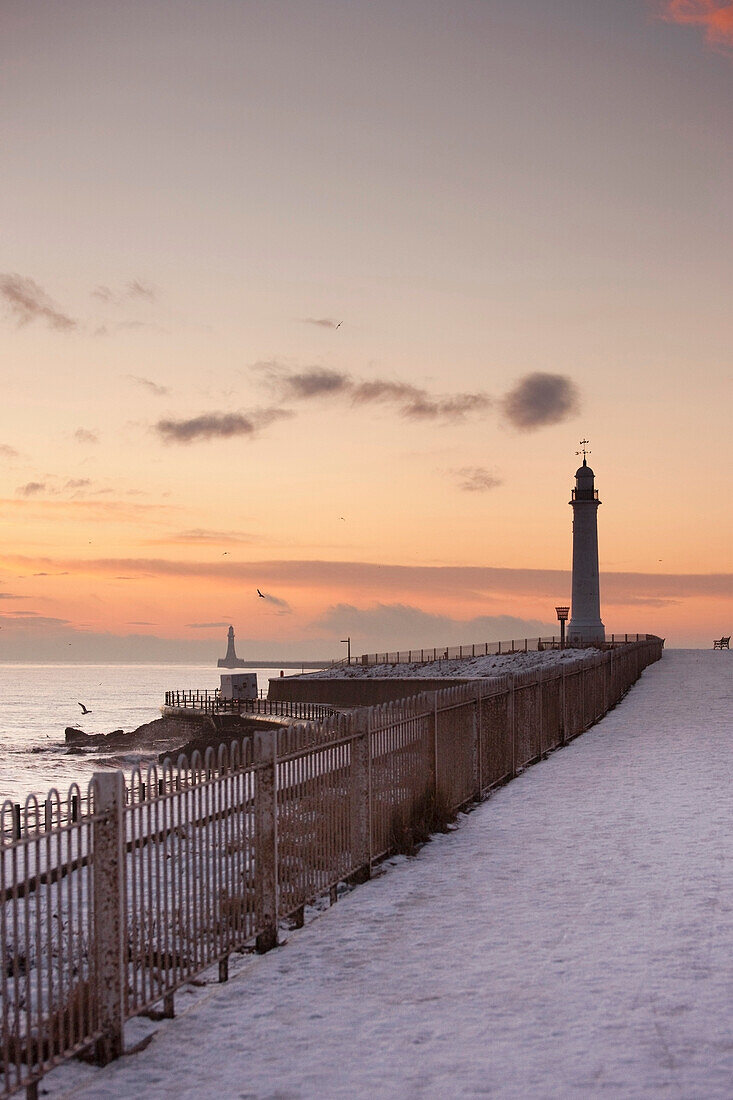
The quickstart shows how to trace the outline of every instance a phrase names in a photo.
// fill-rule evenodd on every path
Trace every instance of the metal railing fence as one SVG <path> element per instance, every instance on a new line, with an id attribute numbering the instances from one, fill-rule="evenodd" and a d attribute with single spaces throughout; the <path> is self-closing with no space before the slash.
<path id="1" fill-rule="evenodd" d="M 70 1057 L 100 1037 L 96 992 L 98 985 L 93 933 L 89 919 L 93 911 L 94 869 L 87 857 L 92 848 L 93 819 L 88 818 L 43 832 L 39 831 L 0 847 L 0 940 L 2 947 L 0 986 L 3 1019 L 0 1068 L 3 1096 L 37 1079 L 60 1060 Z"/>
<path id="2" fill-rule="evenodd" d="M 75 783 L 63 798 L 54 790 L 44 800 L 32 795 L 24 804 L 8 801 L 0 804 L 0 834 L 7 839 L 16 839 L 39 832 L 47 832 L 50 828 L 75 823 L 92 812 L 89 792 L 82 792 Z M 338 713 L 335 707 L 324 704 L 293 701 L 269 701 L 265 699 L 234 701 L 219 700 L 217 690 L 195 690 L 166 692 L 166 705 L 175 708 L 196 710 L 209 715 L 217 714 L 254 715 L 291 718 L 303 721 L 322 721 Z M 126 790 L 126 803 L 144 800 L 146 793 L 146 782 L 133 782 Z"/>
<path id="3" fill-rule="evenodd" d="M 77 784 L 72 784 L 66 796 L 62 797 L 57 790 L 51 790 L 45 799 L 41 800 L 35 795 L 29 796 L 23 804 L 7 800 L 0 804 L 0 835 L 8 839 L 19 839 L 21 836 L 47 832 L 54 828 L 75 823 L 90 812 L 87 793 L 83 793 Z"/>
<path id="4" fill-rule="evenodd" d="M 310 723 L 263 732 L 226 746 L 135 773 L 128 801 L 121 771 L 97 773 L 89 787 L 89 813 L 78 820 L 42 827 L 23 837 L 0 834 L 0 917 L 2 1020 L 0 1047 L 0 1097 L 25 1087 L 32 1096 L 39 1080 L 55 1065 L 88 1047 L 101 1062 L 121 1054 L 124 1020 L 162 1001 L 164 1014 L 173 1014 L 175 990 L 217 961 L 224 981 L 231 952 L 253 941 L 261 951 L 277 944 L 279 922 L 284 916 L 301 923 L 305 904 L 346 878 L 367 878 L 375 861 L 430 824 L 435 806 L 454 811 L 580 734 L 616 703 L 647 665 L 661 657 L 663 643 L 656 638 L 545 669 L 484 679 Z"/>
<path id="5" fill-rule="evenodd" d="M 370 666 L 385 664 L 425 664 L 444 661 L 557 649 L 561 648 L 561 637 L 549 636 L 442 647 L 426 648 L 418 648 L 402 651 L 390 651 L 351 657 L 350 662 L 346 657 L 332 663 L 332 668 L 348 664 Z M 653 641 L 654 635 L 633 634 L 611 634 L 606 636 L 602 649 L 613 648 L 649 639 Z"/>
<path id="6" fill-rule="evenodd" d="M 17 840 L 82 821 L 93 814 L 93 790 L 90 785 L 86 791 L 81 791 L 77 783 L 73 783 L 66 797 L 61 797 L 55 788 L 42 800 L 35 795 L 29 795 L 23 804 L 8 799 L 0 804 L 0 841 Z M 124 801 L 126 805 L 144 802 L 153 793 L 146 779 L 142 779 L 141 772 L 137 769 L 132 773 L 131 782 L 124 787 Z M 161 776 L 155 780 L 157 793 L 164 793 L 163 788 L 166 780 Z M 187 785 L 196 780 L 176 777 L 177 790 L 182 782 Z"/>
<path id="7" fill-rule="evenodd" d="M 165 691 L 165 707 L 172 709 L 189 709 L 208 714 L 225 714 L 288 717 L 304 721 L 322 721 L 335 713 L 334 708 L 325 704 L 294 701 L 277 701 L 265 699 L 225 699 L 221 697 L 220 689 L 188 689 Z"/>

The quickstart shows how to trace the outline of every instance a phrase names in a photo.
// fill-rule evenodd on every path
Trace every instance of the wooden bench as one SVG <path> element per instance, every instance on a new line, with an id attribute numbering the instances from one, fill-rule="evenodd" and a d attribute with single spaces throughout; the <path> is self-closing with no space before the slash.
<path id="1" fill-rule="evenodd" d="M 713 648 L 721 650 L 730 648 L 730 636 L 724 637 L 713 641 Z"/>

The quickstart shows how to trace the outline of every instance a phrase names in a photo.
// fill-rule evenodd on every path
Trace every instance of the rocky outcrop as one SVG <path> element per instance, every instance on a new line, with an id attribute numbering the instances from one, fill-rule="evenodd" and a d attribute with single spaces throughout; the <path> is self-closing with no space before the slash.
<path id="1" fill-rule="evenodd" d="M 68 745 L 95 747 L 103 745 L 116 748 L 131 744 L 135 733 L 126 733 L 122 730 L 116 730 L 106 734 L 88 734 L 74 727 L 66 727 L 65 732 L 65 740 Z"/>
<path id="2" fill-rule="evenodd" d="M 99 748 L 111 749 L 150 748 L 156 741 L 167 740 L 179 740 L 182 735 L 182 725 L 171 718 L 157 718 L 152 722 L 147 722 L 126 734 L 123 729 L 114 729 L 108 734 L 85 734 L 84 729 L 78 729 L 74 726 L 67 726 L 65 730 L 66 744 L 92 749 Z M 184 726 L 183 737 L 188 736 L 189 726 Z"/>
<path id="3" fill-rule="evenodd" d="M 203 756 L 210 746 L 215 752 L 222 743 L 227 744 L 258 731 L 278 728 L 280 723 L 234 715 L 224 715 L 213 718 L 204 714 L 191 714 L 184 717 L 164 717 L 144 724 L 132 731 L 115 730 L 108 733 L 87 733 L 75 727 L 65 727 L 65 740 L 69 754 L 80 754 L 90 750 L 111 753 L 140 751 L 146 754 L 155 753 L 161 762 L 167 758 L 175 760 L 181 753 L 190 758 L 196 750 Z"/>
<path id="4" fill-rule="evenodd" d="M 65 740 L 68 745 L 84 748 L 99 748 L 115 751 L 134 748 L 149 748 L 162 742 L 172 741 L 179 742 L 203 727 L 200 720 L 192 723 L 169 718 L 160 718 L 144 724 L 129 732 L 120 729 L 105 733 L 87 733 L 75 727 L 65 727 Z M 207 728 L 211 728 L 210 721 Z"/>

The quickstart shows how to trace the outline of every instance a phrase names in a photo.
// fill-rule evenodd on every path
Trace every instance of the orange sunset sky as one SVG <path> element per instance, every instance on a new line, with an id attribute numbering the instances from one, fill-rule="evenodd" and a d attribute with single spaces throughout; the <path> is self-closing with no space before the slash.
<path id="1" fill-rule="evenodd" d="M 0 339 L 3 413 L 0 428 L 0 660 L 207 660 L 222 654 L 229 622 L 244 658 L 338 658 L 350 634 L 353 652 L 477 642 L 554 632 L 554 605 L 570 600 L 571 487 L 579 440 L 588 436 L 598 489 L 602 614 L 607 630 L 660 633 L 671 646 L 708 646 L 733 625 L 731 198 L 733 191 L 733 5 L 709 0 L 440 0 L 5 0 L 0 7 Z"/>

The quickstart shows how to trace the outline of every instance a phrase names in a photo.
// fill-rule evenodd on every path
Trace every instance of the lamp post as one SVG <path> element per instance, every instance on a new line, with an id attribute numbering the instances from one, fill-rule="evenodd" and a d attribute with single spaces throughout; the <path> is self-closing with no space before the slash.
<path id="1" fill-rule="evenodd" d="M 561 637 L 560 646 L 561 650 L 565 648 L 565 624 L 568 618 L 570 609 L 569 607 L 556 607 L 555 609 L 560 625 Z"/>
<path id="2" fill-rule="evenodd" d="M 347 645 L 347 664 L 350 665 L 351 661 L 351 640 L 350 636 L 347 638 L 340 641 Z"/>

